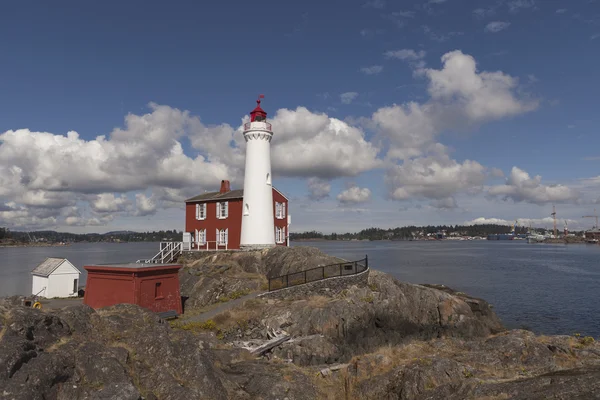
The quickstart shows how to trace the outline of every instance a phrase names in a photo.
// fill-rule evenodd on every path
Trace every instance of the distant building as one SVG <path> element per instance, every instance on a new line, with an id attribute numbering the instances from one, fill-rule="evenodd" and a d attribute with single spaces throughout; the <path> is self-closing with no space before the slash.
<path id="1" fill-rule="evenodd" d="M 600 229 L 596 228 L 594 228 L 585 232 L 585 238 L 589 240 L 594 240 L 592 239 L 600 240 Z"/>
<path id="2" fill-rule="evenodd" d="M 244 195 L 244 190 L 231 190 L 229 181 L 222 180 L 220 191 L 204 193 L 186 200 L 186 212 L 185 235 L 192 243 L 192 248 L 212 250 L 219 249 L 240 249 L 241 242 Z M 270 227 L 273 231 L 276 246 L 289 246 L 289 218 L 288 198 L 275 188 L 271 187 L 272 199 L 271 203 L 273 223 Z"/>
<path id="3" fill-rule="evenodd" d="M 45 258 L 47 259 L 37 266 L 32 272 L 32 295 L 48 298 L 61 297 L 76 297 L 78 294 L 79 284 L 81 271 L 77 268 L 65 258 Z"/>

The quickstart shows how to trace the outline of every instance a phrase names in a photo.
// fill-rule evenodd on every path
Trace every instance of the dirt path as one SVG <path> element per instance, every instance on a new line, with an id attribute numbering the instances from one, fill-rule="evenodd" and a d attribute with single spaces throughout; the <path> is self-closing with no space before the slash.
<path id="1" fill-rule="evenodd" d="M 203 322 L 208 320 L 221 313 L 237 306 L 248 300 L 255 298 L 264 292 L 255 292 L 227 302 L 219 304 L 215 307 L 200 314 L 188 317 L 183 316 L 182 320 L 186 322 Z"/>

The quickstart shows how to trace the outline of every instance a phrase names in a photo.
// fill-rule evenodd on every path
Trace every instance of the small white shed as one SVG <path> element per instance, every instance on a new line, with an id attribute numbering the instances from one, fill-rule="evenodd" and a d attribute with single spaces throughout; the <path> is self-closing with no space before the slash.
<path id="1" fill-rule="evenodd" d="M 48 298 L 59 297 L 74 297 L 78 295 L 79 282 L 81 271 L 77 268 L 65 258 L 47 258 L 32 271 L 32 295 Z"/>

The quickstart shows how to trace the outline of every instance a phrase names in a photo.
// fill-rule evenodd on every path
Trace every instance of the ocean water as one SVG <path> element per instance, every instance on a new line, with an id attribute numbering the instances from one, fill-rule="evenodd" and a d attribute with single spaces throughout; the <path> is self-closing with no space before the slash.
<path id="1" fill-rule="evenodd" d="M 506 326 L 513 328 L 525 327 L 537 333 L 552 334 L 579 334 L 600 337 L 600 302 L 597 297 L 600 292 L 600 245 L 562 245 L 528 244 L 523 241 L 402 241 L 347 242 L 315 241 L 311 242 L 292 242 L 292 246 L 314 246 L 330 254 L 351 260 L 364 258 L 368 254 L 370 267 L 392 274 L 400 280 L 412 283 L 431 283 L 442 284 L 490 302 Z M 100 243 L 84 243 L 61 247 L 0 248 L 0 296 L 31 293 L 31 270 L 47 257 L 65 257 L 82 270 L 84 265 L 89 264 L 128 262 L 151 257 L 158 252 L 158 243 L 130 243 L 122 244 Z M 85 283 L 85 270 L 80 281 Z"/>

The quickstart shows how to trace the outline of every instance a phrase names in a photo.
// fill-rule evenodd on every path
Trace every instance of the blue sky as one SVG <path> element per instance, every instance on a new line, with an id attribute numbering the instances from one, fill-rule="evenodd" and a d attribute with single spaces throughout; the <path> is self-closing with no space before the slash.
<path id="1" fill-rule="evenodd" d="M 244 145 L 238 127 L 259 93 L 265 93 L 264 107 L 274 120 L 274 183 L 292 198 L 293 230 L 345 231 L 377 226 L 521 219 L 545 227 L 553 203 L 572 226 L 588 227 L 580 215 L 592 213 L 600 198 L 600 138 L 597 134 L 600 49 L 600 0 L 549 1 L 529 0 L 399 2 L 352 1 L 177 2 L 139 1 L 97 3 L 24 1 L 0 4 L 0 76 L 0 182 L 0 224 L 17 229 L 48 228 L 78 232 L 132 229 L 184 228 L 181 198 L 213 188 L 226 176 L 241 188 Z M 333 126 L 339 119 L 344 134 L 335 134 Z M 184 155 L 173 157 L 174 142 Z M 66 139 L 69 131 L 77 132 L 78 138 Z M 96 142 L 104 134 L 109 144 Z"/>

